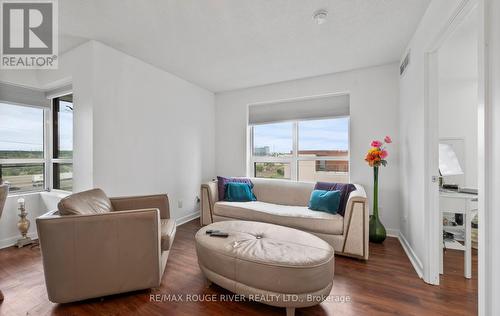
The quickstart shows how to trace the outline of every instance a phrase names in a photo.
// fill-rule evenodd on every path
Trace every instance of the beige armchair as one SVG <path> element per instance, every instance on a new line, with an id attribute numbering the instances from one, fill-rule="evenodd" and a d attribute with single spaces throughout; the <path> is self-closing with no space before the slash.
<path id="1" fill-rule="evenodd" d="M 168 199 L 167 195 L 108 198 L 102 190 L 96 189 L 71 195 L 61 200 L 56 211 L 50 212 L 36 219 L 38 233 L 42 255 L 45 278 L 49 300 L 56 303 L 65 303 L 142 289 L 159 287 L 176 231 L 175 219 L 170 219 Z"/>
<path id="2" fill-rule="evenodd" d="M 8 194 L 8 185 L 6 184 L 2 184 L 2 180 L 0 178 L 0 219 L 3 211 L 3 210 Z M 0 302 L 2 302 L 4 298 L 2 291 L 0 289 Z"/>

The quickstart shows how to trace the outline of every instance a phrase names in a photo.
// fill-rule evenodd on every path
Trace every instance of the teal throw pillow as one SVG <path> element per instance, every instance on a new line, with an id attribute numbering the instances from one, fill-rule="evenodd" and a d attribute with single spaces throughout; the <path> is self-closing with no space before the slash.
<path id="1" fill-rule="evenodd" d="M 334 190 L 335 191 L 317 190 L 313 190 L 311 194 L 309 203 L 308 207 L 312 210 L 326 212 L 332 214 L 336 214 L 339 208 L 340 202 L 340 191 Z"/>
<path id="2" fill-rule="evenodd" d="M 250 185 L 246 183 L 229 182 L 226 185 L 225 200 L 231 202 L 241 202 L 256 201 L 256 197 L 253 193 Z"/>

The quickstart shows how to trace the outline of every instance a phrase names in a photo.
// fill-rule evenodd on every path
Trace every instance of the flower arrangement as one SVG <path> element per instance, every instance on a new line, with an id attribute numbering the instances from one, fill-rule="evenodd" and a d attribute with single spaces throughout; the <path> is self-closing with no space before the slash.
<path id="1" fill-rule="evenodd" d="M 378 202 L 378 171 L 380 166 L 387 166 L 387 161 L 388 153 L 384 146 L 393 142 L 390 136 L 386 136 L 383 142 L 381 141 L 375 140 L 371 142 L 371 147 L 368 151 L 365 157 L 365 161 L 372 167 L 374 172 L 373 215 L 370 216 L 369 227 L 369 240 L 376 243 L 382 243 L 386 237 L 386 232 L 385 228 L 381 222 L 379 217 Z"/>
<path id="2" fill-rule="evenodd" d="M 368 151 L 365 157 L 365 161 L 368 162 L 369 166 L 372 167 L 386 166 L 387 162 L 386 158 L 388 157 L 388 153 L 386 149 L 385 150 L 385 145 L 393 142 L 390 136 L 386 136 L 383 142 L 377 140 L 371 141 L 371 147 Z"/>

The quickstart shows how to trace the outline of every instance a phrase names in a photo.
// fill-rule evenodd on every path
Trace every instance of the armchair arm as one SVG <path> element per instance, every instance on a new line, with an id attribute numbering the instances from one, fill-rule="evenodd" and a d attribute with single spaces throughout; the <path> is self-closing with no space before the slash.
<path id="1" fill-rule="evenodd" d="M 113 212 L 87 215 L 57 216 L 55 212 L 49 213 L 36 219 L 37 228 L 42 255 L 45 278 L 49 300 L 58 303 L 63 303 L 147 288 L 158 287 L 161 281 L 161 233 L 158 209 L 145 209 L 119 212 Z"/>
<path id="2" fill-rule="evenodd" d="M 213 213 L 214 205 L 218 200 L 218 190 L 217 181 L 214 180 L 203 184 L 201 186 L 201 225 L 205 225 L 209 224 L 213 222 Z"/>
<path id="3" fill-rule="evenodd" d="M 136 196 L 118 197 L 110 198 L 113 208 L 117 211 L 133 210 L 151 208 L 155 208 L 159 209 L 161 219 L 170 219 L 168 194 L 159 194 L 157 195 Z"/>
<path id="4" fill-rule="evenodd" d="M 350 193 L 344 216 L 344 227 L 343 231 L 344 239 L 343 252 L 349 255 L 362 258 L 366 260 L 368 259 L 369 251 L 369 213 L 368 200 L 364 188 L 360 185 L 355 184 L 356 190 Z"/>

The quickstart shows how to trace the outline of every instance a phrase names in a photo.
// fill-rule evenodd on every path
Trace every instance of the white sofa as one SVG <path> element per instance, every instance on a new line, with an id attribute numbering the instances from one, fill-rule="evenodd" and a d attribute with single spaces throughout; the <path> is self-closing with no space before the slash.
<path id="1" fill-rule="evenodd" d="M 227 220 L 244 220 L 264 222 L 296 228 L 313 234 L 328 242 L 335 250 L 337 254 L 368 260 L 368 223 L 369 209 L 366 194 L 362 186 L 355 184 L 356 190 L 350 193 L 347 203 L 344 216 L 337 214 L 333 215 L 328 213 L 311 210 L 307 207 L 311 193 L 316 183 L 271 179 L 250 178 L 254 185 L 253 191 L 257 198 L 255 202 L 235 202 L 219 201 L 217 181 L 211 181 L 201 185 L 201 224 L 205 225 L 215 222 Z"/>

